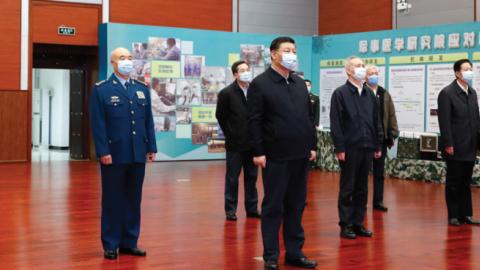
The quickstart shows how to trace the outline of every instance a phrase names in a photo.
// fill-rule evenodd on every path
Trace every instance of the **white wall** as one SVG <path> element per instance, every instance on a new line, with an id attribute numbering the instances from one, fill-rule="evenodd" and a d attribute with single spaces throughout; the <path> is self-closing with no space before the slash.
<path id="1" fill-rule="evenodd" d="M 318 32 L 318 0 L 239 0 L 239 4 L 238 8 L 239 14 L 238 18 L 239 26 L 239 32 L 261 33 L 270 34 L 299 35 L 316 35 Z"/>
<path id="2" fill-rule="evenodd" d="M 412 4 L 412 8 L 409 13 L 404 13 L 396 12 L 396 25 L 394 25 L 397 29 L 413 27 L 426 26 L 442 24 L 448 24 L 468 22 L 473 22 L 475 13 L 474 6 L 474 2 L 479 0 L 408 0 L 408 2 Z M 396 8 L 395 0 L 393 7 Z"/>
<path id="3" fill-rule="evenodd" d="M 39 81 L 38 86 L 41 92 L 41 117 L 42 121 L 41 148 L 47 148 L 48 146 L 65 147 L 69 147 L 69 125 L 70 103 L 70 75 L 69 70 L 43 69 L 36 69 L 38 73 L 37 77 Z M 51 123 L 49 120 L 49 113 L 51 110 Z M 48 144 L 50 131 L 50 144 Z M 50 96 L 52 97 L 50 104 Z"/>

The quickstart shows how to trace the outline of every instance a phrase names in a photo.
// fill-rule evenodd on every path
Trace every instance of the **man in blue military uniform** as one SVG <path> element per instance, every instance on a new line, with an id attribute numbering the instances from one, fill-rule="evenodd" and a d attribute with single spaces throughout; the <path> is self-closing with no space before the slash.
<path id="1" fill-rule="evenodd" d="M 145 173 L 145 162 L 155 160 L 156 145 L 149 89 L 144 83 L 131 79 L 129 75 L 133 69 L 132 56 L 126 48 L 116 48 L 111 55 L 111 62 L 114 72 L 108 80 L 97 83 L 92 92 L 90 103 L 91 124 L 95 143 L 97 156 L 100 160 L 102 184 L 102 203 L 101 236 L 105 259 L 116 259 L 119 253 L 137 256 L 146 256 L 146 252 L 137 247 L 137 242 L 140 230 L 140 208 L 143 182 Z"/>

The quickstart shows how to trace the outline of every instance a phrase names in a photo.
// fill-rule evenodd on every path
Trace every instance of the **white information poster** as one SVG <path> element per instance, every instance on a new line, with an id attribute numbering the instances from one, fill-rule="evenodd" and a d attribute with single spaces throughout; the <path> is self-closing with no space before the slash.
<path id="1" fill-rule="evenodd" d="M 454 78 L 452 64 L 435 64 L 427 66 L 427 92 L 426 129 L 427 132 L 432 132 L 439 133 L 438 116 L 438 109 L 437 102 L 438 96 L 441 90 L 446 86 L 451 83 Z"/>
<path id="2" fill-rule="evenodd" d="M 330 127 L 330 118 L 329 120 L 331 96 L 334 90 L 345 83 L 347 79 L 347 76 L 343 67 L 341 68 L 325 68 L 320 70 L 320 122 L 320 126 L 326 127 Z"/>
<path id="3" fill-rule="evenodd" d="M 385 66 L 379 66 L 377 67 L 379 74 L 379 79 L 378 84 L 383 87 L 386 88 L 385 81 Z"/>
<path id="4" fill-rule="evenodd" d="M 399 129 L 401 131 L 424 132 L 424 119 L 425 81 L 425 65 L 409 65 L 407 66 L 389 66 L 389 91 L 394 102 L 395 106 Z"/>

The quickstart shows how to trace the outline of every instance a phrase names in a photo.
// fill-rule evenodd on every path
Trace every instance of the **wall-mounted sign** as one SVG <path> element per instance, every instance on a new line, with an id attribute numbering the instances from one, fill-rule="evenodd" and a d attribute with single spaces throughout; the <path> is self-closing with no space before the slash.
<path id="1" fill-rule="evenodd" d="M 75 27 L 59 26 L 58 29 L 58 35 L 69 36 L 75 36 L 76 32 Z"/>

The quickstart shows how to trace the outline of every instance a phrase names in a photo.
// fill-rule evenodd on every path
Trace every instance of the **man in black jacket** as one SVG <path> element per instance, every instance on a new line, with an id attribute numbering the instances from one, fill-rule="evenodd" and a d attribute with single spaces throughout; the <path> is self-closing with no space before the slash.
<path id="1" fill-rule="evenodd" d="M 473 77 L 472 64 L 468 59 L 461 59 L 454 63 L 454 70 L 456 79 L 449 85 L 442 89 L 438 97 L 438 117 L 441 136 L 441 144 L 443 147 L 443 155 L 446 162 L 446 188 L 445 193 L 448 212 L 448 223 L 452 226 L 459 226 L 463 223 L 470 224 L 480 224 L 480 222 L 472 219 L 472 203 L 470 186 L 472 178 L 473 168 L 476 158 L 476 153 L 478 145 L 480 122 L 479 109 L 476 91 L 470 86 Z"/>
<path id="2" fill-rule="evenodd" d="M 362 60 L 357 57 L 351 57 L 347 59 L 345 67 L 348 78 L 347 82 L 335 90 L 332 95 L 331 102 L 330 120 L 331 136 L 334 142 L 335 152 L 341 168 L 340 185 L 338 204 L 341 232 L 341 237 L 350 239 L 354 239 L 358 236 L 370 237 L 374 234 L 365 228 L 363 224 L 366 209 L 368 193 L 368 176 L 372 163 L 372 157 L 381 158 L 381 145 L 383 141 L 383 133 L 379 117 L 378 104 L 372 92 L 361 83 L 367 74 Z"/>
<path id="3" fill-rule="evenodd" d="M 244 173 L 245 205 L 247 217 L 260 218 L 257 207 L 258 205 L 258 195 L 256 185 L 258 169 L 253 163 L 253 157 L 250 143 L 248 137 L 248 121 L 247 102 L 246 97 L 249 84 L 252 78 L 252 74 L 247 63 L 243 60 L 235 62 L 232 66 L 232 72 L 236 80 L 224 89 L 219 92 L 216 111 L 216 117 L 225 135 L 226 143 L 226 166 L 225 189 L 225 210 L 227 220 L 233 221 L 237 220 L 236 211 L 237 209 L 239 176 L 242 166 Z"/>
<path id="4" fill-rule="evenodd" d="M 270 47 L 272 66 L 253 80 L 248 90 L 249 128 L 253 145 L 255 165 L 262 167 L 264 189 L 265 195 L 262 204 L 262 220 L 261 224 L 264 249 L 263 257 L 265 262 L 265 269 L 278 269 L 278 258 L 280 254 L 279 243 L 279 231 L 283 220 L 283 233 L 286 252 L 285 257 L 285 263 L 291 265 L 304 268 L 314 268 L 318 265 L 315 261 L 307 259 L 302 250 L 305 238 L 301 222 L 306 199 L 308 170 L 309 160 L 314 160 L 316 156 L 316 137 L 312 113 L 305 81 L 291 72 L 296 70 L 298 64 L 297 59 L 295 41 L 288 37 L 280 37 L 273 40 Z"/>

